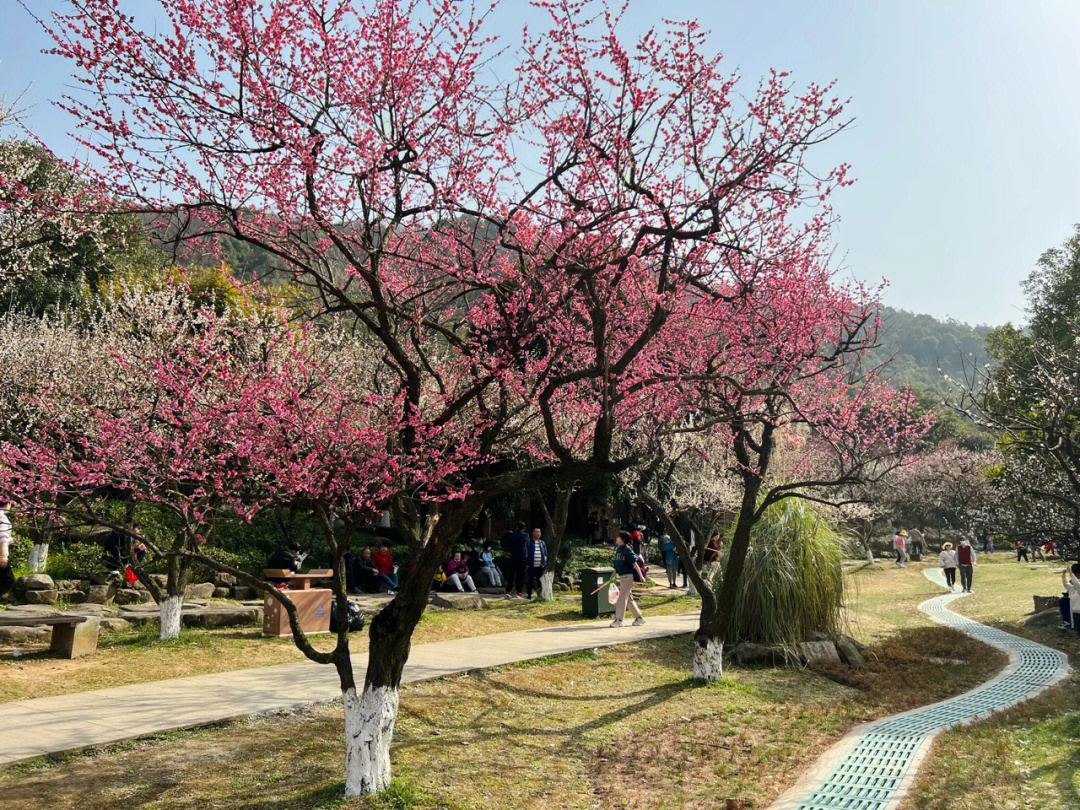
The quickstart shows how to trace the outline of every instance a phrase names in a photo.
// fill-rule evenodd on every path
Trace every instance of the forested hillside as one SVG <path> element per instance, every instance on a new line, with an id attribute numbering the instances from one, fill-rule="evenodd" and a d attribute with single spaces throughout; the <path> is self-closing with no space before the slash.
<path id="1" fill-rule="evenodd" d="M 948 391 L 949 385 L 942 372 L 956 378 L 963 377 L 965 360 L 970 368 L 972 362 L 982 366 L 988 360 L 983 341 L 992 328 L 984 325 L 973 326 L 953 320 L 941 321 L 929 315 L 911 313 L 903 310 L 884 308 L 882 314 L 884 326 L 879 346 L 873 355 L 879 360 L 891 358 L 889 376 L 899 382 L 907 383 L 927 394 L 941 395 Z"/>

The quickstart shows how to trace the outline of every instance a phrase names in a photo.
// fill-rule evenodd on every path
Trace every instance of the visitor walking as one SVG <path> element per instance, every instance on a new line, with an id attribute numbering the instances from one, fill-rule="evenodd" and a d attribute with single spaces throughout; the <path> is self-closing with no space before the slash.
<path id="1" fill-rule="evenodd" d="M 953 544 L 946 541 L 940 554 L 940 562 L 949 592 L 953 592 L 956 580 L 956 571 L 958 563 L 957 558 L 957 553 L 953 548 Z"/>
<path id="2" fill-rule="evenodd" d="M 0 597 L 6 596 L 14 589 L 15 581 L 10 560 L 9 551 L 13 538 L 10 519 L 8 515 L 10 503 L 4 501 L 0 506 Z"/>
<path id="3" fill-rule="evenodd" d="M 896 556 L 895 564 L 902 567 L 907 565 L 908 557 L 906 547 L 906 542 L 908 535 L 907 530 L 900 530 L 895 537 L 893 543 Z"/>
<path id="4" fill-rule="evenodd" d="M 676 547 L 671 537 L 667 534 L 663 534 L 660 539 L 660 543 L 664 559 L 669 588 L 676 588 L 679 559 Z"/>
<path id="5" fill-rule="evenodd" d="M 548 561 L 548 556 L 546 544 L 542 538 L 542 530 L 536 527 L 532 532 L 531 539 L 527 542 L 526 556 L 528 567 L 526 598 L 532 599 L 534 590 L 539 598 L 541 592 L 540 581 Z"/>
<path id="6" fill-rule="evenodd" d="M 629 545 L 630 537 L 627 532 L 621 531 L 616 539 L 615 553 L 613 563 L 619 593 L 615 608 L 615 618 L 610 627 L 622 627 L 625 614 L 628 607 L 635 618 L 633 626 L 643 625 L 645 621 L 633 597 L 632 592 L 634 580 L 634 571 L 640 567 L 639 560 L 637 556 Z"/>
<path id="7" fill-rule="evenodd" d="M 975 550 L 967 539 L 963 539 L 957 551 L 957 560 L 962 589 L 963 593 L 972 593 L 973 568 L 977 565 L 977 558 Z"/>

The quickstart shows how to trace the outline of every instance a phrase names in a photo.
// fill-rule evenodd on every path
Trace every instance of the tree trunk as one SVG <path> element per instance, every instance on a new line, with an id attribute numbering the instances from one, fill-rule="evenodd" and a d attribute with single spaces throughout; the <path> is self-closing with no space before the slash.
<path id="1" fill-rule="evenodd" d="M 38 574 L 45 571 L 49 547 L 49 542 L 34 542 L 28 560 L 28 566 L 32 573 Z"/>
<path id="2" fill-rule="evenodd" d="M 159 608 L 159 640 L 172 640 L 178 638 L 181 625 L 181 612 L 183 600 L 183 595 L 170 595 L 161 601 Z"/>
<path id="3" fill-rule="evenodd" d="M 553 570 L 548 569 L 543 572 L 540 579 L 540 601 L 553 601 L 554 597 L 553 584 L 555 574 Z"/>
<path id="4" fill-rule="evenodd" d="M 345 766 L 346 776 L 345 795 L 350 798 L 378 792 L 387 788 L 391 778 L 390 747 L 399 704 L 399 689 L 392 687 L 366 687 L 359 698 L 354 685 L 343 692 L 345 724 Z"/>
<path id="5" fill-rule="evenodd" d="M 553 581 L 558 568 L 558 557 L 565 532 L 570 501 L 574 490 L 575 481 L 562 485 L 556 485 L 554 509 L 549 511 L 541 493 L 537 490 L 537 494 L 547 527 L 550 540 L 548 544 L 548 558 L 546 568 L 541 578 L 540 601 L 553 601 Z"/>
<path id="6" fill-rule="evenodd" d="M 394 599 L 373 618 L 370 625 L 368 663 L 362 695 L 357 699 L 350 670 L 347 677 L 340 666 L 346 715 L 346 795 L 351 796 L 376 792 L 385 788 L 391 776 L 389 753 L 398 706 L 398 696 L 402 675 L 411 647 L 411 636 L 425 609 L 434 575 L 464 527 L 480 509 L 480 498 L 468 498 L 446 507 L 436 521 L 428 521 L 428 538 L 416 560 L 412 573 L 403 582 Z"/>
<path id="7" fill-rule="evenodd" d="M 692 675 L 694 679 L 705 681 L 716 681 L 721 679 L 723 672 L 723 653 L 724 643 L 722 639 L 700 631 L 695 635 L 692 662 Z"/>

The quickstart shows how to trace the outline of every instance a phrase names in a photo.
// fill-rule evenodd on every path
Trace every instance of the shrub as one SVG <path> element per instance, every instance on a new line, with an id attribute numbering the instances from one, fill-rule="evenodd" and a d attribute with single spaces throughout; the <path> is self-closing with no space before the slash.
<path id="1" fill-rule="evenodd" d="M 47 572 L 55 579 L 89 579 L 93 573 L 103 570 L 103 547 L 93 542 L 68 542 L 61 544 L 53 544 L 46 565 Z"/>
<path id="2" fill-rule="evenodd" d="M 841 564 L 849 541 L 808 502 L 795 498 L 788 498 L 768 508 L 754 528 L 728 639 L 732 643 L 747 641 L 791 648 L 798 643 L 812 638 L 815 633 L 836 634 L 841 630 L 844 583 Z M 721 584 L 718 576 L 715 587 L 718 593 Z"/>

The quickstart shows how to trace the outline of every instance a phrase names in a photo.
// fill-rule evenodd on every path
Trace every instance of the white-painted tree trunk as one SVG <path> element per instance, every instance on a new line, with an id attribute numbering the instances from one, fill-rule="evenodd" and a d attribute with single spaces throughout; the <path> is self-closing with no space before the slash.
<path id="1" fill-rule="evenodd" d="M 874 565 L 876 562 L 872 549 L 868 544 L 866 548 L 867 561 L 869 565 Z"/>
<path id="2" fill-rule="evenodd" d="M 541 601 L 554 601 L 553 588 L 554 572 L 550 571 L 545 571 L 540 578 L 540 597 Z"/>
<path id="3" fill-rule="evenodd" d="M 48 542 L 42 543 L 34 543 L 30 552 L 28 561 L 28 565 L 32 573 L 42 573 L 45 571 L 49 547 Z"/>
<path id="4" fill-rule="evenodd" d="M 346 777 L 345 796 L 352 797 L 379 792 L 388 787 L 391 778 L 390 749 L 399 702 L 399 691 L 390 687 L 365 688 L 359 699 L 354 687 L 343 692 L 345 720 L 345 761 Z"/>
<path id="5" fill-rule="evenodd" d="M 160 624 L 159 633 L 159 640 L 169 640 L 178 638 L 181 625 L 181 612 L 183 596 L 168 596 L 159 605 Z"/>
<path id="6" fill-rule="evenodd" d="M 705 646 L 700 645 L 695 638 L 692 661 L 692 674 L 695 679 L 707 681 L 717 681 L 722 677 L 723 667 L 722 657 L 723 651 L 723 643 L 717 639 L 709 639 Z"/>

